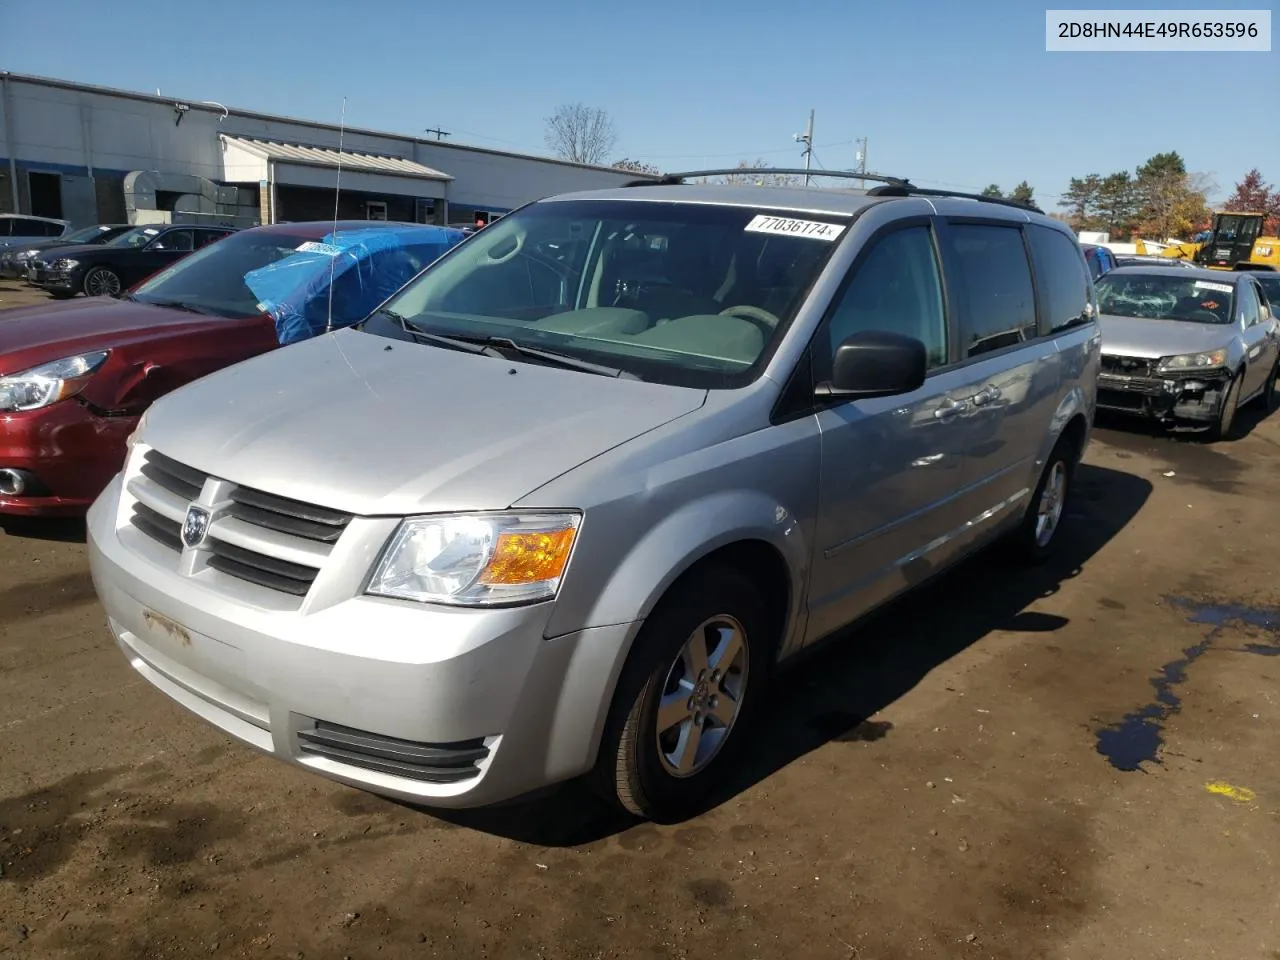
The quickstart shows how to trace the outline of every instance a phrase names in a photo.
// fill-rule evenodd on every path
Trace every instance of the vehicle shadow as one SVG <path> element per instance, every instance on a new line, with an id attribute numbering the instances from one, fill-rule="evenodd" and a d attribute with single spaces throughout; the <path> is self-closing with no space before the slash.
<path id="1" fill-rule="evenodd" d="M 1068 620 L 1052 614 L 1026 611 L 1027 606 L 1056 592 L 1138 514 L 1153 489 L 1148 481 L 1123 472 L 1085 464 L 1080 467 L 1057 555 L 1041 567 L 1011 567 L 995 581 L 991 575 L 995 549 L 983 552 L 834 637 L 775 679 L 750 750 L 712 798 L 707 810 L 720 805 L 830 741 L 878 739 L 891 733 L 890 725 L 867 720 L 904 695 L 935 668 L 997 629 L 1045 634 L 1062 628 Z M 464 811 L 430 811 L 431 815 L 460 826 L 542 846 L 570 846 L 600 840 L 638 823 L 598 799 L 582 784 L 577 782 L 501 807 Z M 884 641 L 890 623 L 893 642 Z"/>
<path id="2" fill-rule="evenodd" d="M 0 517 L 0 530 L 9 536 L 17 538 L 72 543 L 85 543 L 87 539 L 86 524 L 84 518 L 48 518 Z"/>

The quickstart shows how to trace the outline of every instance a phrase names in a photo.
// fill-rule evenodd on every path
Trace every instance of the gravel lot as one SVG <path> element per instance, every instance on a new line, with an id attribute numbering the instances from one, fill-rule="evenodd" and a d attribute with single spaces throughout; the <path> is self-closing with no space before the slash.
<path id="1" fill-rule="evenodd" d="M 711 813 L 675 828 L 632 823 L 593 804 L 575 786 L 521 806 L 471 815 L 424 813 L 320 780 L 253 753 L 181 710 L 135 675 L 110 640 L 90 585 L 81 525 L 2 522 L 0 545 L 0 957 L 59 959 L 183 957 L 740 958 L 1180 958 L 1280 958 L 1280 767 L 1274 762 L 1280 716 L 1280 651 L 1274 503 L 1280 495 L 1280 419 L 1248 415 L 1243 439 L 1215 446 L 1103 423 L 1080 475 L 1063 556 L 1048 568 L 1017 574 L 981 556 L 801 666 L 778 687 L 754 761 Z M 43 297 L 0 280 L 0 309 Z"/>

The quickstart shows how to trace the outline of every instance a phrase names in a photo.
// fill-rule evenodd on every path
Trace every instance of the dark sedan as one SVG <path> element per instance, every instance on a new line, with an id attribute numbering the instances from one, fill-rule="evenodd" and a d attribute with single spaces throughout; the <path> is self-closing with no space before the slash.
<path id="1" fill-rule="evenodd" d="M 105 244 L 58 247 L 35 259 L 28 279 L 58 299 L 66 299 L 82 293 L 88 296 L 113 296 L 193 252 L 236 231 L 234 227 L 152 224 L 134 227 Z"/>
<path id="2" fill-rule="evenodd" d="M 96 224 L 73 232 L 59 238 L 34 239 L 20 244 L 13 244 L 0 250 L 0 278 L 26 278 L 32 261 L 56 248 L 71 246 L 103 244 L 134 228 L 129 224 Z"/>

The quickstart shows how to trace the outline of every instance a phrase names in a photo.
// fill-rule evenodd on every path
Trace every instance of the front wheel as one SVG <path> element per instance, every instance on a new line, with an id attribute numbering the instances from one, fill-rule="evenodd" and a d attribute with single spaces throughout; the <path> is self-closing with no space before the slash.
<path id="1" fill-rule="evenodd" d="M 746 737 L 745 729 L 760 697 L 770 653 L 769 618 L 758 591 L 746 577 L 731 568 L 715 567 L 693 573 L 675 586 L 659 604 L 641 630 L 618 685 L 596 770 L 597 784 L 631 814 L 659 822 L 678 821 L 698 812 L 732 763 Z"/>
<path id="2" fill-rule="evenodd" d="M 88 271 L 84 278 L 82 286 L 85 295 L 90 297 L 101 296 L 115 296 L 119 294 L 122 288 L 120 277 L 111 269 L 107 267 L 95 267 Z"/>
<path id="3" fill-rule="evenodd" d="M 1237 373 L 1233 378 L 1224 396 L 1217 421 L 1210 429 L 1210 440 L 1228 440 L 1232 438 L 1242 385 L 1243 373 Z"/>

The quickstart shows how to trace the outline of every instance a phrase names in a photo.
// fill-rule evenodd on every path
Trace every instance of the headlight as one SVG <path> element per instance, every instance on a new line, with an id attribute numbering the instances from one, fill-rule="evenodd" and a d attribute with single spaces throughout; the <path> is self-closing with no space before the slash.
<path id="1" fill-rule="evenodd" d="M 17 260 L 28 260 L 35 256 L 40 252 L 39 249 L 29 249 L 15 253 L 13 258 Z"/>
<path id="2" fill-rule="evenodd" d="M 1198 353 L 1172 356 L 1161 358 L 1158 364 L 1158 370 L 1162 372 L 1169 372 L 1182 370 L 1205 369 L 1220 367 L 1225 365 L 1227 360 L 1227 351 L 1223 349 Z"/>
<path id="3" fill-rule="evenodd" d="M 555 597 L 573 546 L 580 521 L 579 514 L 507 514 L 474 514 L 411 518 L 403 521 L 381 557 L 366 591 L 370 594 L 422 602 L 466 606 L 490 606 L 529 603 Z"/>
<path id="4" fill-rule="evenodd" d="M 24 371 L 0 377 L 0 411 L 26 411 L 42 408 L 77 394 L 89 381 L 108 356 L 108 351 L 99 351 L 64 358 Z"/>
<path id="5" fill-rule="evenodd" d="M 57 260 L 52 264 L 52 268 L 56 270 L 70 270 L 76 268 L 79 264 L 78 260 L 62 258 Z"/>

